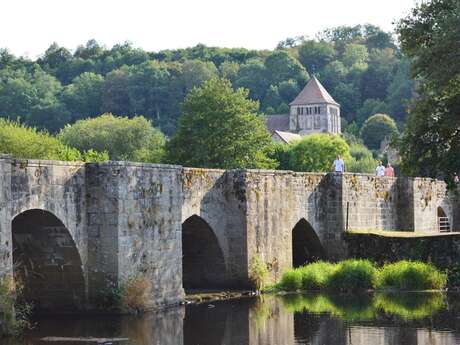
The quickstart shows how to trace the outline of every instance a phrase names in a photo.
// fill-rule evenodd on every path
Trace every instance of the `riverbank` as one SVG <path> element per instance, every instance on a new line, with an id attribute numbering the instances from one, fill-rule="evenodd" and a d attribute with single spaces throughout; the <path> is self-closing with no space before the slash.
<path id="1" fill-rule="evenodd" d="M 255 292 L 250 290 L 192 290 L 187 292 L 184 300 L 185 304 L 195 304 L 210 303 L 218 301 L 223 301 L 228 300 L 245 298 L 257 296 Z"/>

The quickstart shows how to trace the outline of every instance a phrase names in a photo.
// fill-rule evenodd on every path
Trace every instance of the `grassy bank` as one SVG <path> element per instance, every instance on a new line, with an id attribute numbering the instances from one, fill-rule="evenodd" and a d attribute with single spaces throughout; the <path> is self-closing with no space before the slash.
<path id="1" fill-rule="evenodd" d="M 273 287 L 274 290 L 295 291 L 300 290 L 311 291 L 324 290 L 342 292 L 365 290 L 439 290 L 445 288 L 447 281 L 447 275 L 436 269 L 433 265 L 415 261 L 409 261 L 405 260 L 379 267 L 368 260 L 352 260 L 343 261 L 336 263 L 318 262 L 286 271 L 283 275 L 280 282 Z"/>

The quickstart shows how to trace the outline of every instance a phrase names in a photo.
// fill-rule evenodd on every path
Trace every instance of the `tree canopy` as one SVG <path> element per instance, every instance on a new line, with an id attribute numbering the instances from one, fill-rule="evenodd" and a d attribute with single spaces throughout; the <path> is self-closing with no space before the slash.
<path id="1" fill-rule="evenodd" d="M 401 152 L 403 160 L 403 168 L 406 173 L 423 175 L 435 177 L 442 175 L 452 177 L 453 173 L 460 171 L 460 61 L 459 57 L 460 45 L 460 2 L 456 0 L 435 0 L 428 2 L 423 2 L 413 9 L 412 13 L 398 23 L 398 30 L 403 51 L 411 59 L 413 77 L 419 80 L 418 96 L 410 111 L 410 116 L 401 143 Z"/>
<path id="2" fill-rule="evenodd" d="M 62 142 L 81 151 L 95 150 L 101 152 L 107 152 L 111 160 L 126 160 L 142 162 L 161 162 L 164 152 L 165 138 L 163 134 L 152 126 L 151 122 L 141 116 L 137 116 L 131 119 L 124 117 L 118 117 L 111 114 L 105 114 L 95 118 L 83 120 L 79 120 L 72 125 L 68 125 L 57 135 Z"/>
<path id="3" fill-rule="evenodd" d="M 311 75 L 316 75 L 332 95 L 342 106 L 342 115 L 349 123 L 356 122 L 360 125 L 371 115 L 366 109 L 366 101 L 370 99 L 383 104 L 385 111 L 389 113 L 399 122 L 404 122 L 406 117 L 406 105 L 413 95 L 413 84 L 409 77 L 408 59 L 401 56 L 398 46 L 394 44 L 392 35 L 372 25 L 359 25 L 352 27 L 341 27 L 328 29 L 320 34 L 318 39 L 307 39 L 302 36 L 286 39 L 274 50 L 256 50 L 210 47 L 200 44 L 192 48 L 148 52 L 127 43 L 106 47 L 93 40 L 79 46 L 73 51 L 53 43 L 40 58 L 34 61 L 12 55 L 6 49 L 0 49 L 0 116 L 15 119 L 19 118 L 27 124 L 56 133 L 67 124 L 108 112 L 122 116 L 132 117 L 141 114 L 151 121 L 169 137 L 174 133 L 181 110 L 180 105 L 189 91 L 211 78 L 220 77 L 228 79 L 235 88 L 243 87 L 249 90 L 249 98 L 260 102 L 260 111 L 270 113 L 284 113 L 288 111 L 288 105 L 307 82 Z"/>
<path id="4" fill-rule="evenodd" d="M 173 163 L 196 167 L 221 168 L 229 169 L 234 168 L 270 168 L 275 167 L 275 162 L 267 157 L 265 152 L 270 144 L 271 138 L 261 117 L 257 115 L 258 103 L 248 99 L 248 91 L 241 88 L 233 90 L 230 82 L 224 79 L 214 78 L 205 82 L 202 86 L 192 89 L 186 98 L 183 107 L 183 114 L 179 121 L 177 130 L 167 144 L 168 160 Z"/>
<path id="5" fill-rule="evenodd" d="M 379 150 L 381 144 L 383 140 L 388 139 L 392 139 L 398 132 L 396 124 L 394 120 L 389 116 L 385 114 L 375 114 L 366 120 L 363 125 L 361 131 L 360 135 L 365 145 L 371 149 L 375 150 Z"/>
<path id="6" fill-rule="evenodd" d="M 296 171 L 315 172 L 327 172 L 331 171 L 332 164 L 338 154 L 345 160 L 349 160 L 351 158 L 348 144 L 340 136 L 328 134 L 312 134 L 302 138 L 302 139 L 291 144 L 292 145 L 289 151 L 289 169 Z"/>
<path id="7" fill-rule="evenodd" d="M 52 136 L 46 132 L 40 131 L 36 129 L 22 125 L 18 122 L 5 119 L 0 119 L 0 153 L 9 154 L 17 158 L 54 160 L 77 161 L 105 161 L 109 159 L 107 153 L 99 153 L 93 150 L 88 150 L 81 152 L 76 149 L 66 145 L 57 138 Z"/>

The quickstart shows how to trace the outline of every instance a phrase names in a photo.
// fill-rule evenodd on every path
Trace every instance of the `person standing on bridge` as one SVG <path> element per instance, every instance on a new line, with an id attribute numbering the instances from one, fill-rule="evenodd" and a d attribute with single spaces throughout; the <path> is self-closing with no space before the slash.
<path id="1" fill-rule="evenodd" d="M 382 161 L 379 161 L 379 164 L 376 169 L 376 175 L 377 177 L 381 177 L 385 176 L 385 167 L 383 165 Z"/>
<path id="2" fill-rule="evenodd" d="M 388 161 L 387 166 L 385 169 L 385 172 L 384 173 L 385 177 L 393 177 L 395 176 L 394 169 Z"/>
<path id="3" fill-rule="evenodd" d="M 345 171 L 345 164 L 343 160 L 340 155 L 337 155 L 337 156 L 333 163 L 333 171 L 337 173 L 344 173 Z"/>

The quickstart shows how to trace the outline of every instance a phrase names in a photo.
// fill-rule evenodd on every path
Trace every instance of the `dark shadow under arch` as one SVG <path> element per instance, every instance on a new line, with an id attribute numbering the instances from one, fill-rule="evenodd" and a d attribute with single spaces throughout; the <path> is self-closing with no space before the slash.
<path id="1" fill-rule="evenodd" d="M 54 215 L 50 212 L 38 209 L 32 209 L 19 214 L 12 220 L 13 250 L 14 276 L 16 281 L 23 285 L 23 296 L 26 301 L 32 302 L 36 310 L 47 311 L 62 311 L 82 309 L 85 301 L 85 283 L 80 255 L 73 239 L 65 225 Z"/>
<path id="2" fill-rule="evenodd" d="M 326 259 L 326 253 L 316 233 L 311 225 L 306 220 L 302 218 L 294 227 L 292 231 L 292 259 L 293 267 L 298 267 L 314 261 Z"/>
<path id="3" fill-rule="evenodd" d="M 182 224 L 182 247 L 183 255 L 182 259 L 183 269 L 183 286 L 185 290 L 196 289 L 220 288 L 225 286 L 226 272 L 226 267 L 223 252 L 211 227 L 199 216 L 193 215 Z"/>

